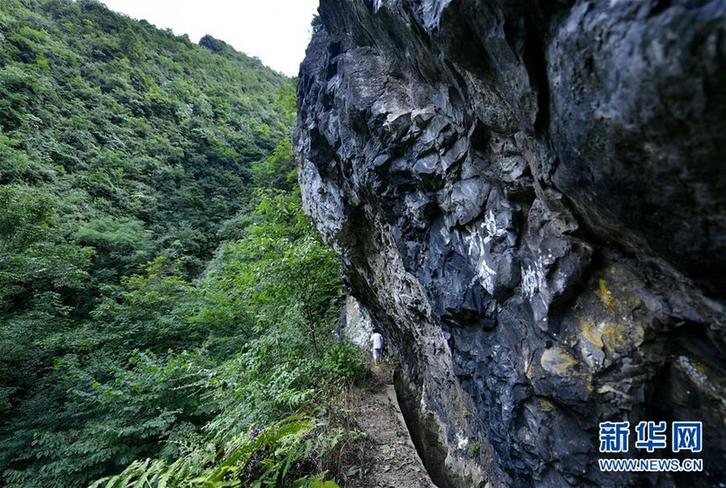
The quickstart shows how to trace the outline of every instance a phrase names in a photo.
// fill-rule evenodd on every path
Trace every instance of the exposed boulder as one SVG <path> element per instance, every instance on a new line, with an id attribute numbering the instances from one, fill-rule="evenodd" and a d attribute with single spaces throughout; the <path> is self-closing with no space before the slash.
<path id="1" fill-rule="evenodd" d="M 313 37 L 300 73 L 298 126 L 294 136 L 305 208 L 342 257 L 354 295 L 372 315 L 401 359 L 397 388 L 413 436 L 434 480 L 441 486 L 623 486 L 639 484 L 708 486 L 725 477 L 724 310 L 726 279 L 726 4 L 722 1 L 666 1 L 321 0 L 321 29 Z M 598 423 L 607 420 L 703 420 L 705 474 L 653 474 L 646 477 L 602 473 L 598 466 Z"/>

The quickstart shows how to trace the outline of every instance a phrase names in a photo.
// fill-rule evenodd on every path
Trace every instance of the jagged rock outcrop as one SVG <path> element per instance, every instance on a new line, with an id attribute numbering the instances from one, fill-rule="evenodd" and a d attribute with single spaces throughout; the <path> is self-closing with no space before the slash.
<path id="1" fill-rule="evenodd" d="M 366 307 L 400 357 L 399 395 L 417 444 L 434 480 L 441 486 L 546 486 L 711 485 L 725 478 L 724 299 L 726 272 L 726 3 L 718 1 L 321 0 L 321 30 L 314 35 L 300 70 L 298 127 L 293 137 L 306 209 L 343 259 L 353 295 Z M 705 474 L 655 474 L 645 477 L 602 473 L 598 467 L 598 422 L 606 420 L 703 420 Z"/>

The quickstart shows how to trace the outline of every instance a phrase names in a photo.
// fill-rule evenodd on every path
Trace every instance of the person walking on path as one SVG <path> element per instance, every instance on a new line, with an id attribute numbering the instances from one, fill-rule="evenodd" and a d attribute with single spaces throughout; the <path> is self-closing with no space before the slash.
<path id="1" fill-rule="evenodd" d="M 381 357 L 382 350 L 383 344 L 383 338 L 381 334 L 375 329 L 372 335 L 371 334 L 370 342 L 372 345 L 372 350 L 374 362 L 376 364 L 380 361 Z"/>

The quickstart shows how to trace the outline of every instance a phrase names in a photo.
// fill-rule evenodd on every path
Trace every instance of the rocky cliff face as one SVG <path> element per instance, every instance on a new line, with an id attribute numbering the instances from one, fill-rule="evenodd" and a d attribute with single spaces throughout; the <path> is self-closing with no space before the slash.
<path id="1" fill-rule="evenodd" d="M 314 35 L 301 68 L 298 98 L 300 108 L 295 140 L 305 207 L 345 262 L 352 294 L 365 306 L 401 359 L 398 392 L 417 444 L 434 480 L 441 486 L 544 486 L 709 485 L 725 478 L 724 299 L 726 272 L 726 3 L 719 1 L 321 0 L 322 29 Z M 703 420 L 704 435 L 705 474 L 633 476 L 602 473 L 598 467 L 598 422 L 606 420 Z"/>

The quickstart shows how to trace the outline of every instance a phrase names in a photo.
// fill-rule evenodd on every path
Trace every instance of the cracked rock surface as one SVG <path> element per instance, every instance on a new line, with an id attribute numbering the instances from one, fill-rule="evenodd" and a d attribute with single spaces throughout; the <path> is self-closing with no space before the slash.
<path id="1" fill-rule="evenodd" d="M 726 2 L 720 1 L 321 0 L 321 28 L 313 37 L 300 71 L 298 124 L 294 137 L 305 208 L 344 261 L 351 292 L 379 325 L 401 361 L 396 387 L 410 430 L 433 480 L 441 487 L 504 486 L 713 486 L 726 478 L 724 323 L 726 268 Z M 700 474 L 608 474 L 598 470 L 598 423 L 607 420 L 703 420 L 703 453 L 705 472 Z M 629 457 L 648 457 L 634 448 L 632 431 Z"/>

